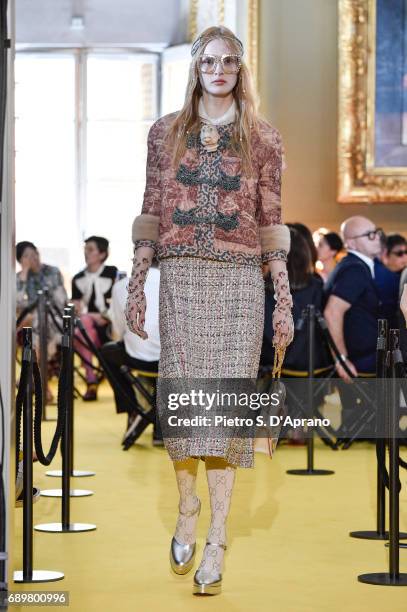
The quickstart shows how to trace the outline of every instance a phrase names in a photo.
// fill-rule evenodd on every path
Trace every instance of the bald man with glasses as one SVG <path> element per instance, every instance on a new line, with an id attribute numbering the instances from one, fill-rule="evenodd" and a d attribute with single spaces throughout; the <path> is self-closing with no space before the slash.
<path id="1" fill-rule="evenodd" d="M 328 278 L 325 288 L 326 305 L 324 315 L 331 334 L 341 354 L 335 365 L 338 376 L 348 383 L 350 379 L 343 366 L 344 362 L 355 376 L 370 376 L 375 373 L 376 358 L 377 325 L 380 309 L 380 301 L 374 278 L 374 258 L 380 255 L 382 230 L 376 227 L 372 221 L 362 216 L 353 216 L 344 221 L 341 227 L 341 232 L 347 252 L 346 256 L 341 260 Z M 354 397 L 345 391 L 341 393 L 343 424 L 349 423 L 353 418 Z"/>

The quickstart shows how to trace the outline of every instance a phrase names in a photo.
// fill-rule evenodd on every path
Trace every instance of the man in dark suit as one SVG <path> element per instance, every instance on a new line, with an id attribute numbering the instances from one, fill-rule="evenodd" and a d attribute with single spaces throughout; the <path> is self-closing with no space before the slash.
<path id="1" fill-rule="evenodd" d="M 374 258 L 380 253 L 381 247 L 380 237 L 383 231 L 370 220 L 361 216 L 355 216 L 346 220 L 340 228 L 348 253 L 339 263 L 328 278 L 325 288 L 326 304 L 324 314 L 330 333 L 342 356 L 335 363 L 338 376 L 346 382 L 351 381 L 343 366 L 344 362 L 355 376 L 372 376 L 375 372 L 376 357 L 377 325 L 380 303 L 377 289 L 374 279 Z M 343 425 L 350 422 L 354 416 L 355 396 L 342 386 L 341 392 Z"/>

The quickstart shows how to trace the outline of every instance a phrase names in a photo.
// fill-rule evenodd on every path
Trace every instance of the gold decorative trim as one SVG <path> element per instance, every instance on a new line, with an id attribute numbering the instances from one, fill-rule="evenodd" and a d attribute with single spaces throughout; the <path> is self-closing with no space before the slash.
<path id="1" fill-rule="evenodd" d="M 247 49 L 247 54 L 248 58 L 247 62 L 253 79 L 253 84 L 256 90 L 257 89 L 258 79 L 258 41 L 259 29 L 258 24 L 259 2 L 258 0 L 249 0 L 248 13 Z"/>
<path id="2" fill-rule="evenodd" d="M 197 20 L 198 16 L 199 0 L 190 0 L 189 20 L 188 29 L 188 38 L 189 42 L 193 42 L 197 37 L 198 33 L 197 32 Z"/>
<path id="3" fill-rule="evenodd" d="M 407 202 L 407 168 L 375 167 L 374 163 L 375 129 L 375 110 L 376 0 L 338 0 L 339 16 L 338 49 L 339 64 L 338 87 L 339 92 L 338 107 L 338 201 L 342 203 L 368 203 Z"/>
<path id="4" fill-rule="evenodd" d="M 225 19 L 225 1 L 223 0 L 219 0 L 218 9 L 218 18 L 219 24 L 224 25 Z"/>

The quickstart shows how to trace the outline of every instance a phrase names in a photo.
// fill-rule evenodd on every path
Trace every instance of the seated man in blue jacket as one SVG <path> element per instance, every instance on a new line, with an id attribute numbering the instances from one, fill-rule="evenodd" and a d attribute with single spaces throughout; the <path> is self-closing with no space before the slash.
<path id="1" fill-rule="evenodd" d="M 376 360 L 376 349 L 380 303 L 377 289 L 374 279 L 374 258 L 379 255 L 381 248 L 380 237 L 382 233 L 371 220 L 361 216 L 355 216 L 345 220 L 341 227 L 341 231 L 348 253 L 338 264 L 329 277 L 325 287 L 326 303 L 324 314 L 331 335 L 341 354 L 335 365 L 338 376 L 346 382 L 351 381 L 343 366 L 344 362 L 354 376 L 371 376 L 375 374 Z M 349 425 L 354 416 L 355 396 L 342 385 L 342 425 Z"/>

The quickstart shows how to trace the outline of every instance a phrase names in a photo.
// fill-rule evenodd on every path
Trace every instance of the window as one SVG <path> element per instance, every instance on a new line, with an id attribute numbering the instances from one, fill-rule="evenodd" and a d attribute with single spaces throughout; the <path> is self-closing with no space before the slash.
<path id="1" fill-rule="evenodd" d="M 109 263 L 130 272 L 132 254 L 131 233 L 132 220 L 141 210 L 145 181 L 147 133 L 158 112 L 158 53 L 102 53 L 83 50 L 70 52 L 18 53 L 16 60 L 16 218 L 17 240 L 31 240 L 39 246 L 43 261 L 60 266 L 68 278 L 83 267 L 83 239 L 92 234 L 102 235 L 109 239 L 111 245 Z"/>
<path id="2" fill-rule="evenodd" d="M 145 182 L 146 150 L 147 135 L 150 126 L 157 116 L 156 67 L 147 56 L 101 56 L 89 55 L 87 63 L 87 147 L 86 164 L 87 172 L 85 233 L 104 235 L 111 241 L 111 262 L 128 272 L 132 255 L 131 228 L 134 218 L 141 210 Z"/>
<path id="3" fill-rule="evenodd" d="M 16 57 L 15 70 L 16 87 L 15 94 L 15 131 L 16 153 L 15 165 L 16 191 L 16 220 L 17 240 L 28 240 L 36 243 L 42 252 L 44 261 L 48 259 L 69 272 L 69 247 L 78 243 L 76 235 L 75 172 L 75 59 L 73 55 L 21 54 Z"/>

